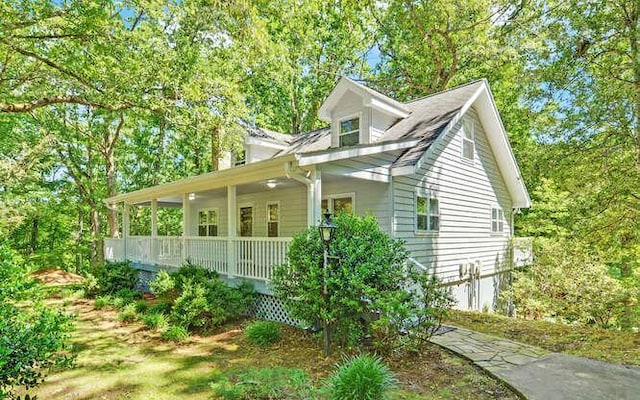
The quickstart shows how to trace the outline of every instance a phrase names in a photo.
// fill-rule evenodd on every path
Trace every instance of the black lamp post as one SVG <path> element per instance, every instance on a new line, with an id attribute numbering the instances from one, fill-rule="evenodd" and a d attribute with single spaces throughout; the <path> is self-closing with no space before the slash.
<path id="1" fill-rule="evenodd" d="M 324 214 L 324 219 L 319 226 L 320 236 L 324 244 L 324 261 L 323 265 L 324 269 L 323 278 L 324 283 L 323 292 L 323 298 L 325 307 L 328 307 L 329 299 L 327 281 L 329 258 L 329 249 L 330 243 L 333 239 L 334 233 L 336 229 L 336 225 L 331 221 L 331 214 L 327 208 Z M 323 322 L 323 352 L 325 357 L 330 356 L 331 335 L 329 321 L 325 319 Z"/>

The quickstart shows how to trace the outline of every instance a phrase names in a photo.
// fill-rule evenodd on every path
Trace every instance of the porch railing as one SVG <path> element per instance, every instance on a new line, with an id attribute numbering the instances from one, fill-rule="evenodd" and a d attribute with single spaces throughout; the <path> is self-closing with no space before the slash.
<path id="1" fill-rule="evenodd" d="M 130 236 L 125 239 L 111 238 L 105 238 L 104 243 L 105 259 L 111 261 L 129 260 L 135 263 L 173 267 L 179 267 L 188 261 L 195 264 L 228 276 L 236 276 L 262 280 L 269 280 L 274 266 L 285 262 L 290 238 L 244 237 L 229 238 L 225 237 L 210 237 Z"/>

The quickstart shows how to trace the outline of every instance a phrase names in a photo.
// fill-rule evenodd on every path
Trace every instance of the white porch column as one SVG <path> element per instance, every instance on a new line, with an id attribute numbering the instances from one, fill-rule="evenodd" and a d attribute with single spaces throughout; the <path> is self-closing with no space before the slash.
<path id="1" fill-rule="evenodd" d="M 122 224 L 123 234 L 123 260 L 128 260 L 127 254 L 128 250 L 127 247 L 127 243 L 130 233 L 130 212 L 129 207 L 130 207 L 127 203 L 123 203 L 123 212 L 122 216 L 123 220 Z"/>
<path id="2" fill-rule="evenodd" d="M 189 193 L 183 193 L 182 200 L 183 217 L 182 222 L 182 247 L 181 251 L 182 257 L 182 263 L 184 264 L 189 256 L 190 256 L 187 251 L 186 241 L 186 237 L 188 236 L 189 223 L 190 219 L 190 214 Z"/>
<path id="3" fill-rule="evenodd" d="M 235 241 L 237 229 L 237 223 L 236 218 L 237 212 L 236 189 L 236 185 L 227 185 L 227 212 L 228 225 L 227 257 L 227 272 L 228 278 L 232 279 L 236 273 L 236 243 Z"/>
<path id="4" fill-rule="evenodd" d="M 152 199 L 151 202 L 151 235 L 152 237 L 156 237 L 158 233 L 157 224 L 157 199 Z"/>
<path id="5" fill-rule="evenodd" d="M 310 222 L 308 220 L 309 226 L 313 226 L 317 224 L 321 218 L 323 211 L 321 208 L 322 190 L 322 186 L 321 171 L 317 169 L 311 174 L 310 203 L 310 210 L 309 214 Z"/>
<path id="6" fill-rule="evenodd" d="M 157 237 L 157 199 L 151 199 L 151 233 L 150 254 L 150 258 L 153 263 L 157 263 L 159 256 L 159 250 L 160 248 Z"/>

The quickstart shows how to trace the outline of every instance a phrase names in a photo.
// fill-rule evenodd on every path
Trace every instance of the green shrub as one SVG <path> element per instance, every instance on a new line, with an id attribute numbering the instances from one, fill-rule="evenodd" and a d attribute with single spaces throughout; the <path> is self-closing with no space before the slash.
<path id="1" fill-rule="evenodd" d="M 164 314 L 160 313 L 151 313 L 145 314 L 142 318 L 143 323 L 150 329 L 157 330 L 165 330 L 168 325 L 168 319 Z"/>
<path id="2" fill-rule="evenodd" d="M 96 297 L 94 304 L 95 309 L 99 310 L 104 308 L 110 305 L 112 301 L 111 297 L 107 295 L 108 296 L 100 296 Z"/>
<path id="3" fill-rule="evenodd" d="M 118 315 L 117 317 L 118 321 L 126 323 L 131 323 L 136 321 L 138 317 L 138 315 L 136 311 L 135 304 L 127 304 Z"/>
<path id="4" fill-rule="evenodd" d="M 143 313 L 147 312 L 149 306 L 148 305 L 146 301 L 142 300 L 139 300 L 134 303 L 134 304 L 136 312 L 140 314 L 145 314 Z"/>
<path id="5" fill-rule="evenodd" d="M 113 297 L 118 297 L 124 299 L 127 304 L 129 303 L 133 303 L 133 302 L 142 298 L 142 293 L 136 290 L 132 289 L 121 289 L 119 290 L 113 294 Z"/>
<path id="6" fill-rule="evenodd" d="M 148 307 L 148 308 L 147 312 L 151 314 L 154 313 L 170 314 L 172 308 L 172 304 L 168 302 L 161 301 Z"/>
<path id="7" fill-rule="evenodd" d="M 255 321 L 246 327 L 245 334 L 249 342 L 263 347 L 267 347 L 281 340 L 282 334 L 280 324 L 270 321 Z"/>
<path id="8" fill-rule="evenodd" d="M 188 331 L 183 326 L 173 325 L 163 331 L 161 335 L 163 339 L 176 342 L 181 342 L 187 339 L 189 335 Z"/>
<path id="9" fill-rule="evenodd" d="M 349 359 L 345 358 L 330 378 L 328 384 L 331 395 L 330 399 L 341 400 L 378 400 L 385 399 L 387 391 L 395 386 L 396 381 L 393 375 L 387 367 L 383 364 L 379 358 L 366 355 L 361 355 Z"/>
<path id="10" fill-rule="evenodd" d="M 412 323 L 415 330 L 426 334 L 430 332 L 429 327 L 439 324 L 439 316 L 450 303 L 450 297 L 427 274 L 405 269 L 408 253 L 401 241 L 395 240 L 381 230 L 376 219 L 371 216 L 363 217 L 342 213 L 333 220 L 337 227 L 329 250 L 332 261 L 325 272 L 324 265 L 324 249 L 317 227 L 311 227 L 301 234 L 294 237 L 289 247 L 287 264 L 276 267 L 271 280 L 275 294 L 282 299 L 291 316 L 308 324 L 328 324 L 333 337 L 344 344 L 352 345 L 371 335 L 387 335 L 377 343 L 390 344 L 400 339 Z M 379 318 L 385 321 L 384 329 L 371 323 Z M 406 289 L 417 285 L 421 290 L 410 291 Z M 328 294 L 323 296 L 325 281 Z"/>
<path id="11" fill-rule="evenodd" d="M 0 398 L 16 398 L 21 395 L 40 384 L 52 369 L 69 367 L 73 361 L 68 344 L 69 332 L 72 328 L 70 318 L 61 312 L 49 309 L 38 300 L 42 297 L 41 287 L 29 277 L 30 269 L 19 255 L 0 243 Z"/>
<path id="12" fill-rule="evenodd" d="M 235 288 L 229 286 L 222 281 L 217 273 L 191 264 L 187 264 L 176 272 L 169 274 L 161 271 L 151 285 L 153 289 L 163 300 L 163 304 L 169 304 L 170 310 L 152 307 L 152 311 L 168 313 L 171 322 L 191 330 L 207 330 L 243 316 L 254 302 L 256 294 L 251 285 L 244 282 Z"/>
<path id="13" fill-rule="evenodd" d="M 536 257 L 533 264 L 524 270 L 515 272 L 512 287 L 502 294 L 514 303 L 518 314 L 523 317 L 540 319 L 547 318 L 560 320 L 571 323 L 590 324 L 606 327 L 617 324 L 624 316 L 625 301 L 635 294 L 632 287 L 625 287 L 621 281 L 611 276 L 607 267 L 591 249 L 581 246 L 579 242 L 561 238 L 550 239 L 538 238 L 534 241 Z"/>
<path id="14" fill-rule="evenodd" d="M 316 399 L 318 394 L 312 383 L 311 379 L 306 372 L 300 369 L 295 369 L 280 367 L 273 368 L 251 369 L 234 377 L 235 384 L 228 379 L 224 379 L 218 382 L 211 383 L 211 387 L 215 396 L 222 399 L 237 400 L 274 399 L 309 400 Z"/>
<path id="15" fill-rule="evenodd" d="M 120 297 L 112 297 L 111 300 L 111 304 L 115 309 L 119 310 L 123 308 L 127 305 L 129 304 L 127 300 L 127 299 Z"/>
<path id="16" fill-rule="evenodd" d="M 95 276 L 98 282 L 98 292 L 101 294 L 113 294 L 118 291 L 124 289 L 134 290 L 137 280 L 137 271 L 131 267 L 130 262 L 126 261 L 127 262 L 119 262 L 115 263 L 111 262 L 107 262 L 95 271 Z"/>
<path id="17" fill-rule="evenodd" d="M 88 297 L 89 296 L 95 296 L 100 293 L 100 288 L 98 280 L 93 274 L 87 273 L 85 277 L 85 279 L 83 283 L 83 287 Z"/>
<path id="18" fill-rule="evenodd" d="M 177 296 L 175 289 L 175 281 L 167 271 L 161 270 L 156 276 L 149 284 L 151 291 L 157 296 L 165 300 L 173 301 Z"/>

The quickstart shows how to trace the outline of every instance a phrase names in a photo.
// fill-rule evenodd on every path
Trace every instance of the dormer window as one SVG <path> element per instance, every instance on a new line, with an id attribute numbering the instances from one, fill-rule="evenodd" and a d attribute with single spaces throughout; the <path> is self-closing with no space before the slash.
<path id="1" fill-rule="evenodd" d="M 351 146 L 355 145 L 359 143 L 360 131 L 360 118 L 358 117 L 347 119 L 340 121 L 339 142 L 339 147 Z"/>
<path id="2" fill-rule="evenodd" d="M 246 154 L 245 150 L 242 150 L 238 151 L 234 151 L 232 156 L 233 160 L 233 165 L 236 166 L 244 165 L 246 162 Z"/>

